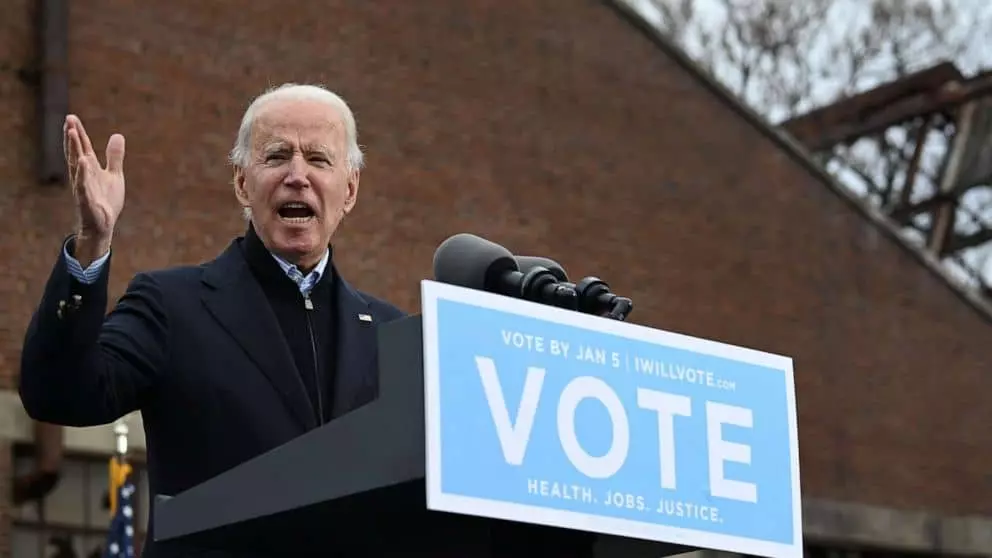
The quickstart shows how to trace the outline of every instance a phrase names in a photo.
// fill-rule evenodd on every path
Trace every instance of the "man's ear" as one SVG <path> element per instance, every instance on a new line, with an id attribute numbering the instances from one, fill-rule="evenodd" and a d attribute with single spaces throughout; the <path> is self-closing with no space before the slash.
<path id="1" fill-rule="evenodd" d="M 234 175 L 232 183 L 237 198 L 242 207 L 248 207 L 250 204 L 250 199 L 246 188 L 244 171 L 239 167 L 235 167 L 234 171 Z"/>
<path id="2" fill-rule="evenodd" d="M 346 199 L 344 205 L 344 213 L 346 214 L 350 213 L 357 203 L 357 199 L 360 179 L 360 169 L 351 170 L 347 186 L 348 190 Z"/>

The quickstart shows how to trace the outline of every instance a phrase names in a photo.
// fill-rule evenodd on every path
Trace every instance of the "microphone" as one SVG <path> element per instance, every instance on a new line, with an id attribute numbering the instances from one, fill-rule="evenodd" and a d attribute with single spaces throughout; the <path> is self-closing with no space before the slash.
<path id="1" fill-rule="evenodd" d="M 537 256 L 519 256 L 514 256 L 521 271 L 542 267 L 551 272 L 559 282 L 566 285 L 577 293 L 577 305 L 573 309 L 585 313 L 603 316 L 622 321 L 626 319 L 633 308 L 632 301 L 628 298 L 618 296 L 612 293 L 607 283 L 596 277 L 586 277 L 577 284 L 569 283 L 567 274 L 560 264 L 551 259 Z"/>
<path id="2" fill-rule="evenodd" d="M 575 286 L 578 299 L 579 311 L 621 321 L 625 320 L 633 309 L 633 304 L 631 299 L 619 296 L 611 292 L 608 284 L 599 278 L 590 276 L 582 279 Z"/>
<path id="3" fill-rule="evenodd" d="M 532 265 L 523 273 L 511 252 L 499 244 L 469 233 L 459 233 L 448 238 L 439 245 L 434 254 L 433 267 L 435 279 L 440 282 L 566 308 L 577 308 L 578 298 L 573 285 L 561 282 L 552 271 L 542 265 Z"/>
<path id="4" fill-rule="evenodd" d="M 530 270 L 536 267 L 541 267 L 545 268 L 553 274 L 558 281 L 563 282 L 568 282 L 567 274 L 560 264 L 549 258 L 534 256 L 526 256 L 516 255 L 514 257 L 520 270 L 525 273 Z"/>
<path id="5" fill-rule="evenodd" d="M 443 241 L 435 251 L 433 259 L 433 271 L 436 280 L 442 282 L 477 290 L 506 294 L 513 290 L 510 278 L 514 272 L 519 273 L 518 265 L 509 250 L 495 243 L 468 233 L 461 233 L 452 236 Z"/>

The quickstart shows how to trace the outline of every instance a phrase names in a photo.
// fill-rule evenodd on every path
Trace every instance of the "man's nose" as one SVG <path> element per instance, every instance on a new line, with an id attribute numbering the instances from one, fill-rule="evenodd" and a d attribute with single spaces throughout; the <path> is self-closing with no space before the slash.
<path id="1" fill-rule="evenodd" d="M 307 163 L 302 155 L 296 154 L 292 158 L 289 164 L 287 174 L 284 180 L 285 185 L 297 187 L 307 187 L 309 184 Z"/>

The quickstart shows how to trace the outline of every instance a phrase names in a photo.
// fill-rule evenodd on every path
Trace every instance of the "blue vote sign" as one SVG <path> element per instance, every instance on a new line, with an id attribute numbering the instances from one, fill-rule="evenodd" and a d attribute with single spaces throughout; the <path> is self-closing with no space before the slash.
<path id="1" fill-rule="evenodd" d="M 518 521 L 760 556 L 802 557 L 801 504 L 795 398 L 791 358 L 429 281 L 422 282 L 428 509 Z"/>

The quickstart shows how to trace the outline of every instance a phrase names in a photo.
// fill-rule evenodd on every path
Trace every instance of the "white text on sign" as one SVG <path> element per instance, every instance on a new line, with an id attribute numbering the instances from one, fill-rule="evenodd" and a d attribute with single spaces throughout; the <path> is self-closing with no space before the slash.
<path id="1" fill-rule="evenodd" d="M 592 479 L 604 479 L 614 476 L 623 466 L 629 453 L 630 429 L 627 412 L 615 391 L 604 380 L 591 376 L 577 376 L 567 383 L 559 396 L 556 415 L 558 436 L 567 459 L 580 472 Z M 511 420 L 496 365 L 492 358 L 476 356 L 475 361 L 505 461 L 512 465 L 522 465 L 542 394 L 546 372 L 545 368 L 531 367 L 527 369 L 521 401 L 515 419 Z M 752 428 L 752 411 L 744 407 L 706 401 L 706 435 L 710 492 L 712 496 L 746 502 L 757 502 L 757 486 L 753 483 L 724 478 L 724 462 L 751 463 L 751 449 L 749 445 L 723 440 L 721 433 L 723 424 Z M 675 417 L 691 417 L 691 399 L 686 396 L 641 387 L 637 389 L 637 404 L 640 409 L 657 413 L 659 447 L 660 487 L 672 490 L 676 489 L 677 479 L 675 452 Z M 612 439 L 609 450 L 601 456 L 592 456 L 583 449 L 576 435 L 574 419 L 578 404 L 588 398 L 598 400 L 608 412 L 612 425 Z M 567 353 L 568 348 L 559 344 L 556 348 Z"/>

